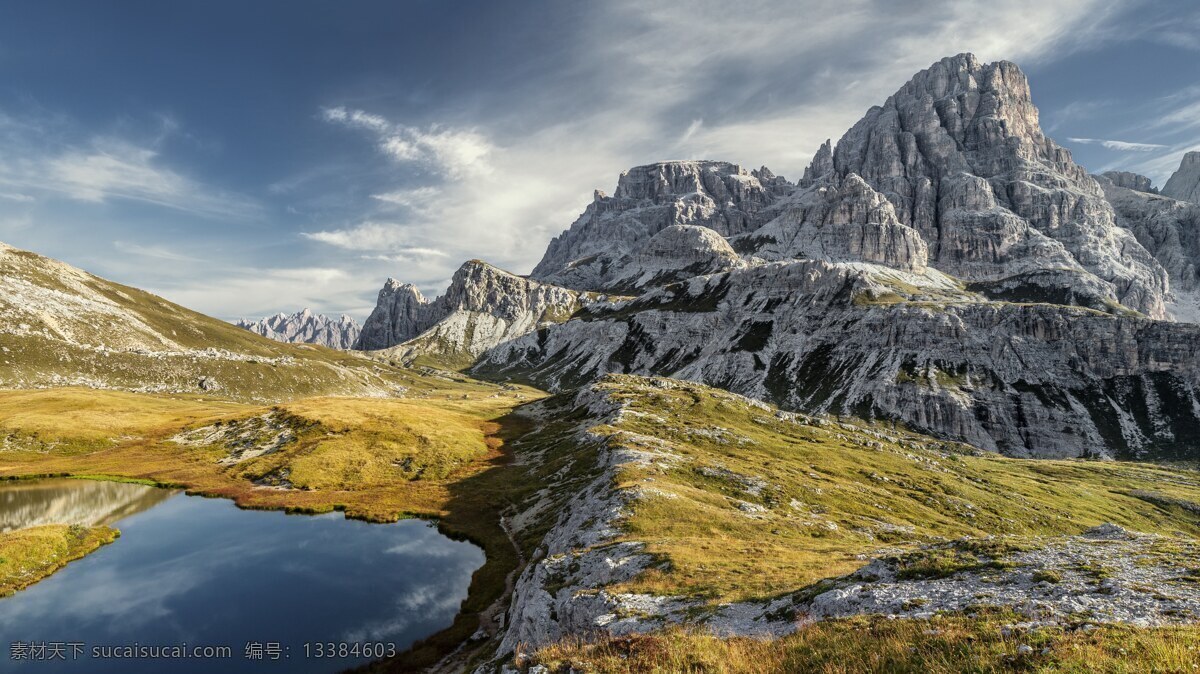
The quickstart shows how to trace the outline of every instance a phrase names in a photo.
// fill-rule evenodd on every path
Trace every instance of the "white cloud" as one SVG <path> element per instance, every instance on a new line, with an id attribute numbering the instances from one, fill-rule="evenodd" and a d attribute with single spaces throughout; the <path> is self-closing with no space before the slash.
<path id="1" fill-rule="evenodd" d="M 1153 124 L 1158 127 L 1191 127 L 1200 126 L 1200 97 L 1164 114 Z"/>
<path id="2" fill-rule="evenodd" d="M 8 159 L 0 165 L 0 185 L 9 188 L 4 198 L 15 201 L 32 201 L 38 197 L 61 198 L 92 203 L 103 203 L 115 200 L 131 200 L 210 217 L 245 219 L 258 217 L 260 208 L 248 198 L 211 187 L 181 174 L 163 165 L 159 150 L 119 138 L 96 136 L 83 145 L 58 145 L 33 124 L 21 127 L 21 133 L 0 138 L 0 149 Z"/>
<path id="3" fill-rule="evenodd" d="M 1068 141 L 1081 144 L 1092 144 L 1099 145 L 1108 149 L 1120 151 L 1145 152 L 1151 152 L 1168 147 L 1166 145 L 1147 143 L 1130 142 L 1115 140 L 1069 137 Z"/>
<path id="4" fill-rule="evenodd" d="M 348 126 L 357 127 L 381 133 L 385 133 L 391 131 L 391 125 L 382 117 L 370 114 L 360 110 L 348 110 L 343 106 L 327 108 L 322 111 L 323 118 L 327 121 L 341 123 Z"/>
<path id="5" fill-rule="evenodd" d="M 491 169 L 488 158 L 494 148 L 486 137 L 473 129 L 454 129 L 435 124 L 425 129 L 393 123 L 379 115 L 360 110 L 350 110 L 340 106 L 322 110 L 322 117 L 327 121 L 370 132 L 374 136 L 380 151 L 398 162 L 417 162 L 449 178 L 490 173 Z"/>
<path id="6" fill-rule="evenodd" d="M 114 248 L 121 252 L 134 255 L 162 260 L 181 262 L 201 262 L 202 260 L 173 251 L 168 248 L 161 246 L 149 246 L 123 241 L 115 241 L 113 244 Z"/>
<path id="7" fill-rule="evenodd" d="M 363 251 L 395 252 L 412 249 L 414 240 L 411 227 L 394 223 L 368 221 L 352 227 L 301 233 L 304 238 L 338 247 L 346 250 Z"/>
<path id="8" fill-rule="evenodd" d="M 441 194 L 441 190 L 434 187 L 426 186 L 414 188 L 401 189 L 379 194 L 372 195 L 372 198 L 390 205 L 408 209 L 421 210 L 429 207 L 436 198 Z"/>
<path id="9" fill-rule="evenodd" d="M 5 193 L 0 193 L 0 200 L 22 203 L 29 203 L 35 201 L 35 198 L 30 195 L 12 192 L 7 192 Z"/>
<path id="10" fill-rule="evenodd" d="M 1127 170 L 1148 176 L 1153 180 L 1154 184 L 1163 185 L 1166 181 L 1179 167 L 1183 157 L 1189 151 L 1200 151 L 1200 138 L 1193 138 L 1180 144 L 1172 146 L 1164 152 L 1156 154 L 1141 161 L 1130 163 L 1111 163 L 1103 167 L 1100 171 L 1113 170 Z"/>
<path id="11" fill-rule="evenodd" d="M 373 308 L 364 303 L 363 291 L 364 279 L 354 273 L 335 267 L 316 266 L 310 267 L 251 269 L 222 269 L 220 274 L 197 282 L 188 279 L 147 289 L 169 300 L 201 312 L 226 319 L 259 317 L 273 314 L 283 308 L 294 310 L 307 306 L 326 313 L 345 312 L 362 320 Z"/>

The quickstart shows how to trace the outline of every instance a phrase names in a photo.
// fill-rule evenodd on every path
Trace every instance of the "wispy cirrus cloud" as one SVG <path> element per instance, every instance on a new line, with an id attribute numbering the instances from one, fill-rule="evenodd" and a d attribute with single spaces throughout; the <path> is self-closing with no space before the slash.
<path id="1" fill-rule="evenodd" d="M 102 203 L 121 200 L 139 202 L 204 216 L 220 218 L 255 218 L 261 214 L 261 207 L 248 197 L 223 190 L 189 177 L 166 165 L 157 144 L 162 141 L 162 134 L 172 133 L 177 127 L 173 121 L 164 125 L 159 137 L 143 142 L 112 136 L 94 135 L 81 142 L 62 141 L 59 130 L 52 131 L 36 121 L 22 122 L 8 115 L 4 123 L 6 133 L 0 135 L 0 152 L 6 159 L 0 166 L 0 187 L 4 188 L 4 200 L 28 203 L 39 199 L 66 199 L 79 202 Z"/>
<path id="2" fill-rule="evenodd" d="M 300 267 L 268 267 L 260 269 L 236 268 L 222 268 L 220 275 L 202 284 L 192 282 L 190 278 L 182 277 L 160 284 L 149 286 L 148 290 L 188 307 L 212 315 L 226 318 L 267 316 L 277 312 L 280 307 L 344 307 L 348 313 L 361 317 L 370 312 L 371 304 L 363 296 L 363 282 L 357 275 L 342 268 L 326 266 L 304 266 Z M 287 298 L 286 304 L 281 303 L 281 298 Z"/>
<path id="3" fill-rule="evenodd" d="M 431 186 L 401 189 L 383 193 L 371 195 L 373 199 L 390 206 L 417 211 L 423 211 L 429 208 L 442 193 L 440 189 Z"/>
<path id="4" fill-rule="evenodd" d="M 354 226 L 302 233 L 303 238 L 352 251 L 374 251 L 382 254 L 431 255 L 444 255 L 439 249 L 418 246 L 419 236 L 412 227 L 397 223 L 368 221 Z"/>
<path id="5" fill-rule="evenodd" d="M 1166 148 L 1166 145 L 1159 144 L 1131 142 L 1116 140 L 1088 138 L 1069 137 L 1067 140 L 1074 143 L 1099 145 L 1108 149 L 1120 151 L 1135 152 L 1150 152 Z"/>

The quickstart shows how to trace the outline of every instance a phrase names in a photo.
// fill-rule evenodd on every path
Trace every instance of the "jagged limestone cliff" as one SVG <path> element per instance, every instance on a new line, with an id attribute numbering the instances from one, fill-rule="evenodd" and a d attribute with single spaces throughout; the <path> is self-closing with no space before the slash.
<path id="1" fill-rule="evenodd" d="M 1180 167 L 1170 178 L 1162 189 L 1162 194 L 1175 199 L 1195 203 L 1200 203 L 1200 151 L 1193 151 L 1185 154 L 1181 161 Z"/>
<path id="2" fill-rule="evenodd" d="M 992 301 L 935 272 L 922 276 L 873 265 L 809 261 L 777 263 L 673 284 L 611 307 L 596 307 L 574 320 L 501 345 L 486 354 L 476 370 L 496 376 L 519 376 L 555 390 L 569 388 L 609 372 L 663 375 L 700 382 L 776 403 L 785 408 L 904 422 L 914 428 L 1014 456 L 1053 457 L 1091 455 L 1129 458 L 1192 455 L 1200 430 L 1200 327 L 1058 305 Z"/>
<path id="3" fill-rule="evenodd" d="M 611 198 L 598 190 L 593 202 L 569 229 L 550 243 L 542 259 L 530 276 L 540 281 L 583 290 L 610 290 L 632 276 L 623 268 L 643 254 L 642 249 L 656 234 L 674 225 L 690 225 L 706 227 L 726 237 L 755 230 L 774 216 L 773 207 L 782 195 L 790 193 L 794 186 L 764 168 L 750 172 L 734 164 L 711 161 L 675 161 L 636 167 L 621 174 L 616 191 Z"/>

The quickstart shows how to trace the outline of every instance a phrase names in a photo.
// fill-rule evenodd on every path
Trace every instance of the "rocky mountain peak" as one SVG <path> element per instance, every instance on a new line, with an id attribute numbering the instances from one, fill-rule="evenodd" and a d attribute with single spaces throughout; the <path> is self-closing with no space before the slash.
<path id="1" fill-rule="evenodd" d="M 821 177 L 829 174 L 834 170 L 831 139 L 827 139 L 819 148 L 810 164 L 805 170 L 802 178 L 800 182 L 801 186 L 811 186 Z"/>
<path id="2" fill-rule="evenodd" d="M 684 196 L 694 193 L 707 193 L 719 196 L 726 192 L 724 176 L 749 176 L 739 165 L 717 161 L 669 161 L 631 168 L 620 175 L 614 198 L 659 200 L 665 197 Z"/>
<path id="3" fill-rule="evenodd" d="M 899 222 L 893 204 L 858 175 L 851 173 L 844 178 L 830 177 L 801 194 L 784 214 L 746 237 L 757 256 L 768 260 L 817 259 L 842 262 L 870 262 L 919 273 L 925 270 L 928 260 L 928 249 L 920 234 L 914 229 Z"/>
<path id="4" fill-rule="evenodd" d="M 917 74 L 881 105 L 874 107 L 835 144 L 831 167 L 819 150 L 804 182 L 814 184 L 821 179 L 841 179 L 856 174 L 893 204 L 899 222 L 918 231 L 929 248 L 929 265 L 969 281 L 992 281 L 1022 273 L 1037 273 L 1051 267 L 1078 269 L 1109 285 L 1122 304 L 1153 317 L 1166 317 L 1167 273 L 1133 235 L 1115 224 L 1115 216 L 1096 181 L 1042 131 L 1026 77 L 1016 65 L 1006 61 L 984 64 L 968 53 L 941 60 Z"/>
<path id="5" fill-rule="evenodd" d="M 433 322 L 427 316 L 428 301 L 417 287 L 408 283 L 403 283 L 393 278 L 388 278 L 378 294 L 376 307 L 363 325 L 360 334 L 352 348 L 359 350 L 369 350 L 383 348 L 406 341 L 414 337 L 430 327 Z"/>
<path id="6" fill-rule="evenodd" d="M 1192 151 L 1185 154 L 1178 170 L 1174 173 L 1161 190 L 1162 194 L 1181 201 L 1186 201 L 1194 203 L 1200 203 L 1200 151 Z"/>

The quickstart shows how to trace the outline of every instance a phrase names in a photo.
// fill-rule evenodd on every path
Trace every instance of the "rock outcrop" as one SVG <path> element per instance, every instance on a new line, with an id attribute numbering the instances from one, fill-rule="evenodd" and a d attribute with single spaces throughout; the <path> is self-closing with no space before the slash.
<path id="1" fill-rule="evenodd" d="M 615 277 L 625 278 L 620 261 L 634 259 L 655 234 L 674 225 L 690 225 L 706 227 L 726 237 L 755 230 L 772 217 L 772 207 L 782 195 L 789 193 L 793 186 L 764 167 L 751 173 L 734 164 L 710 161 L 674 161 L 632 168 L 621 175 L 614 195 L 610 197 L 597 190 L 592 203 L 568 230 L 551 242 L 543 258 L 532 272 L 531 277 L 544 282 L 582 290 L 609 290 Z"/>
<path id="2" fill-rule="evenodd" d="M 362 327 L 350 317 L 344 314 L 335 320 L 322 314 L 316 314 L 307 308 L 290 315 L 281 313 L 254 321 L 243 319 L 236 322 L 237 326 L 268 338 L 283 342 L 316 344 L 342 350 L 351 349 L 357 340 Z"/>
<path id="3" fill-rule="evenodd" d="M 835 177 L 803 192 L 788 206 L 783 214 L 753 233 L 745 236 L 739 243 L 753 251 L 754 255 L 767 260 L 818 259 L 833 261 L 861 261 L 877 263 L 916 272 L 924 271 L 928 261 L 928 251 L 925 242 L 916 230 L 899 222 L 891 202 L 855 174 L 849 174 L 843 179 Z"/>
<path id="4" fill-rule="evenodd" d="M 672 225 L 656 233 L 637 251 L 621 258 L 615 264 L 611 280 L 606 283 L 606 288 L 618 292 L 638 293 L 644 288 L 662 285 L 696 276 L 743 268 L 746 264 L 725 238 L 710 228 L 693 225 Z"/>
<path id="5" fill-rule="evenodd" d="M 1200 151 L 1193 151 L 1185 154 L 1178 169 L 1168 180 L 1160 192 L 1164 195 L 1179 200 L 1194 203 L 1200 203 Z"/>
<path id="6" fill-rule="evenodd" d="M 1098 179 L 1117 217 L 1117 223 L 1132 232 L 1143 246 L 1150 251 L 1169 274 L 1171 291 L 1167 306 L 1169 313 L 1177 320 L 1200 323 L 1200 204 L 1181 201 L 1166 196 L 1124 188 L 1103 176 Z"/>
<path id="7" fill-rule="evenodd" d="M 357 348 L 379 352 L 381 358 L 408 361 L 423 355 L 454 359 L 466 358 L 468 364 L 476 356 L 489 348 L 529 333 L 547 324 L 566 320 L 594 297 L 572 290 L 537 282 L 509 273 L 477 260 L 470 260 L 455 273 L 445 294 L 432 301 L 426 301 L 415 287 L 390 279 L 380 293 L 380 302 L 364 326 Z"/>
<path id="8" fill-rule="evenodd" d="M 1150 178 L 1136 173 L 1125 171 L 1109 171 L 1102 174 L 1103 178 L 1107 179 L 1116 186 L 1136 191 L 1157 194 L 1158 190 L 1152 186 L 1152 182 Z"/>
<path id="9" fill-rule="evenodd" d="M 416 286 L 389 278 L 378 294 L 376 306 L 362 327 L 359 337 L 352 347 L 357 350 L 375 350 L 387 348 L 411 339 L 429 328 L 444 316 L 438 307 L 433 307 Z"/>

